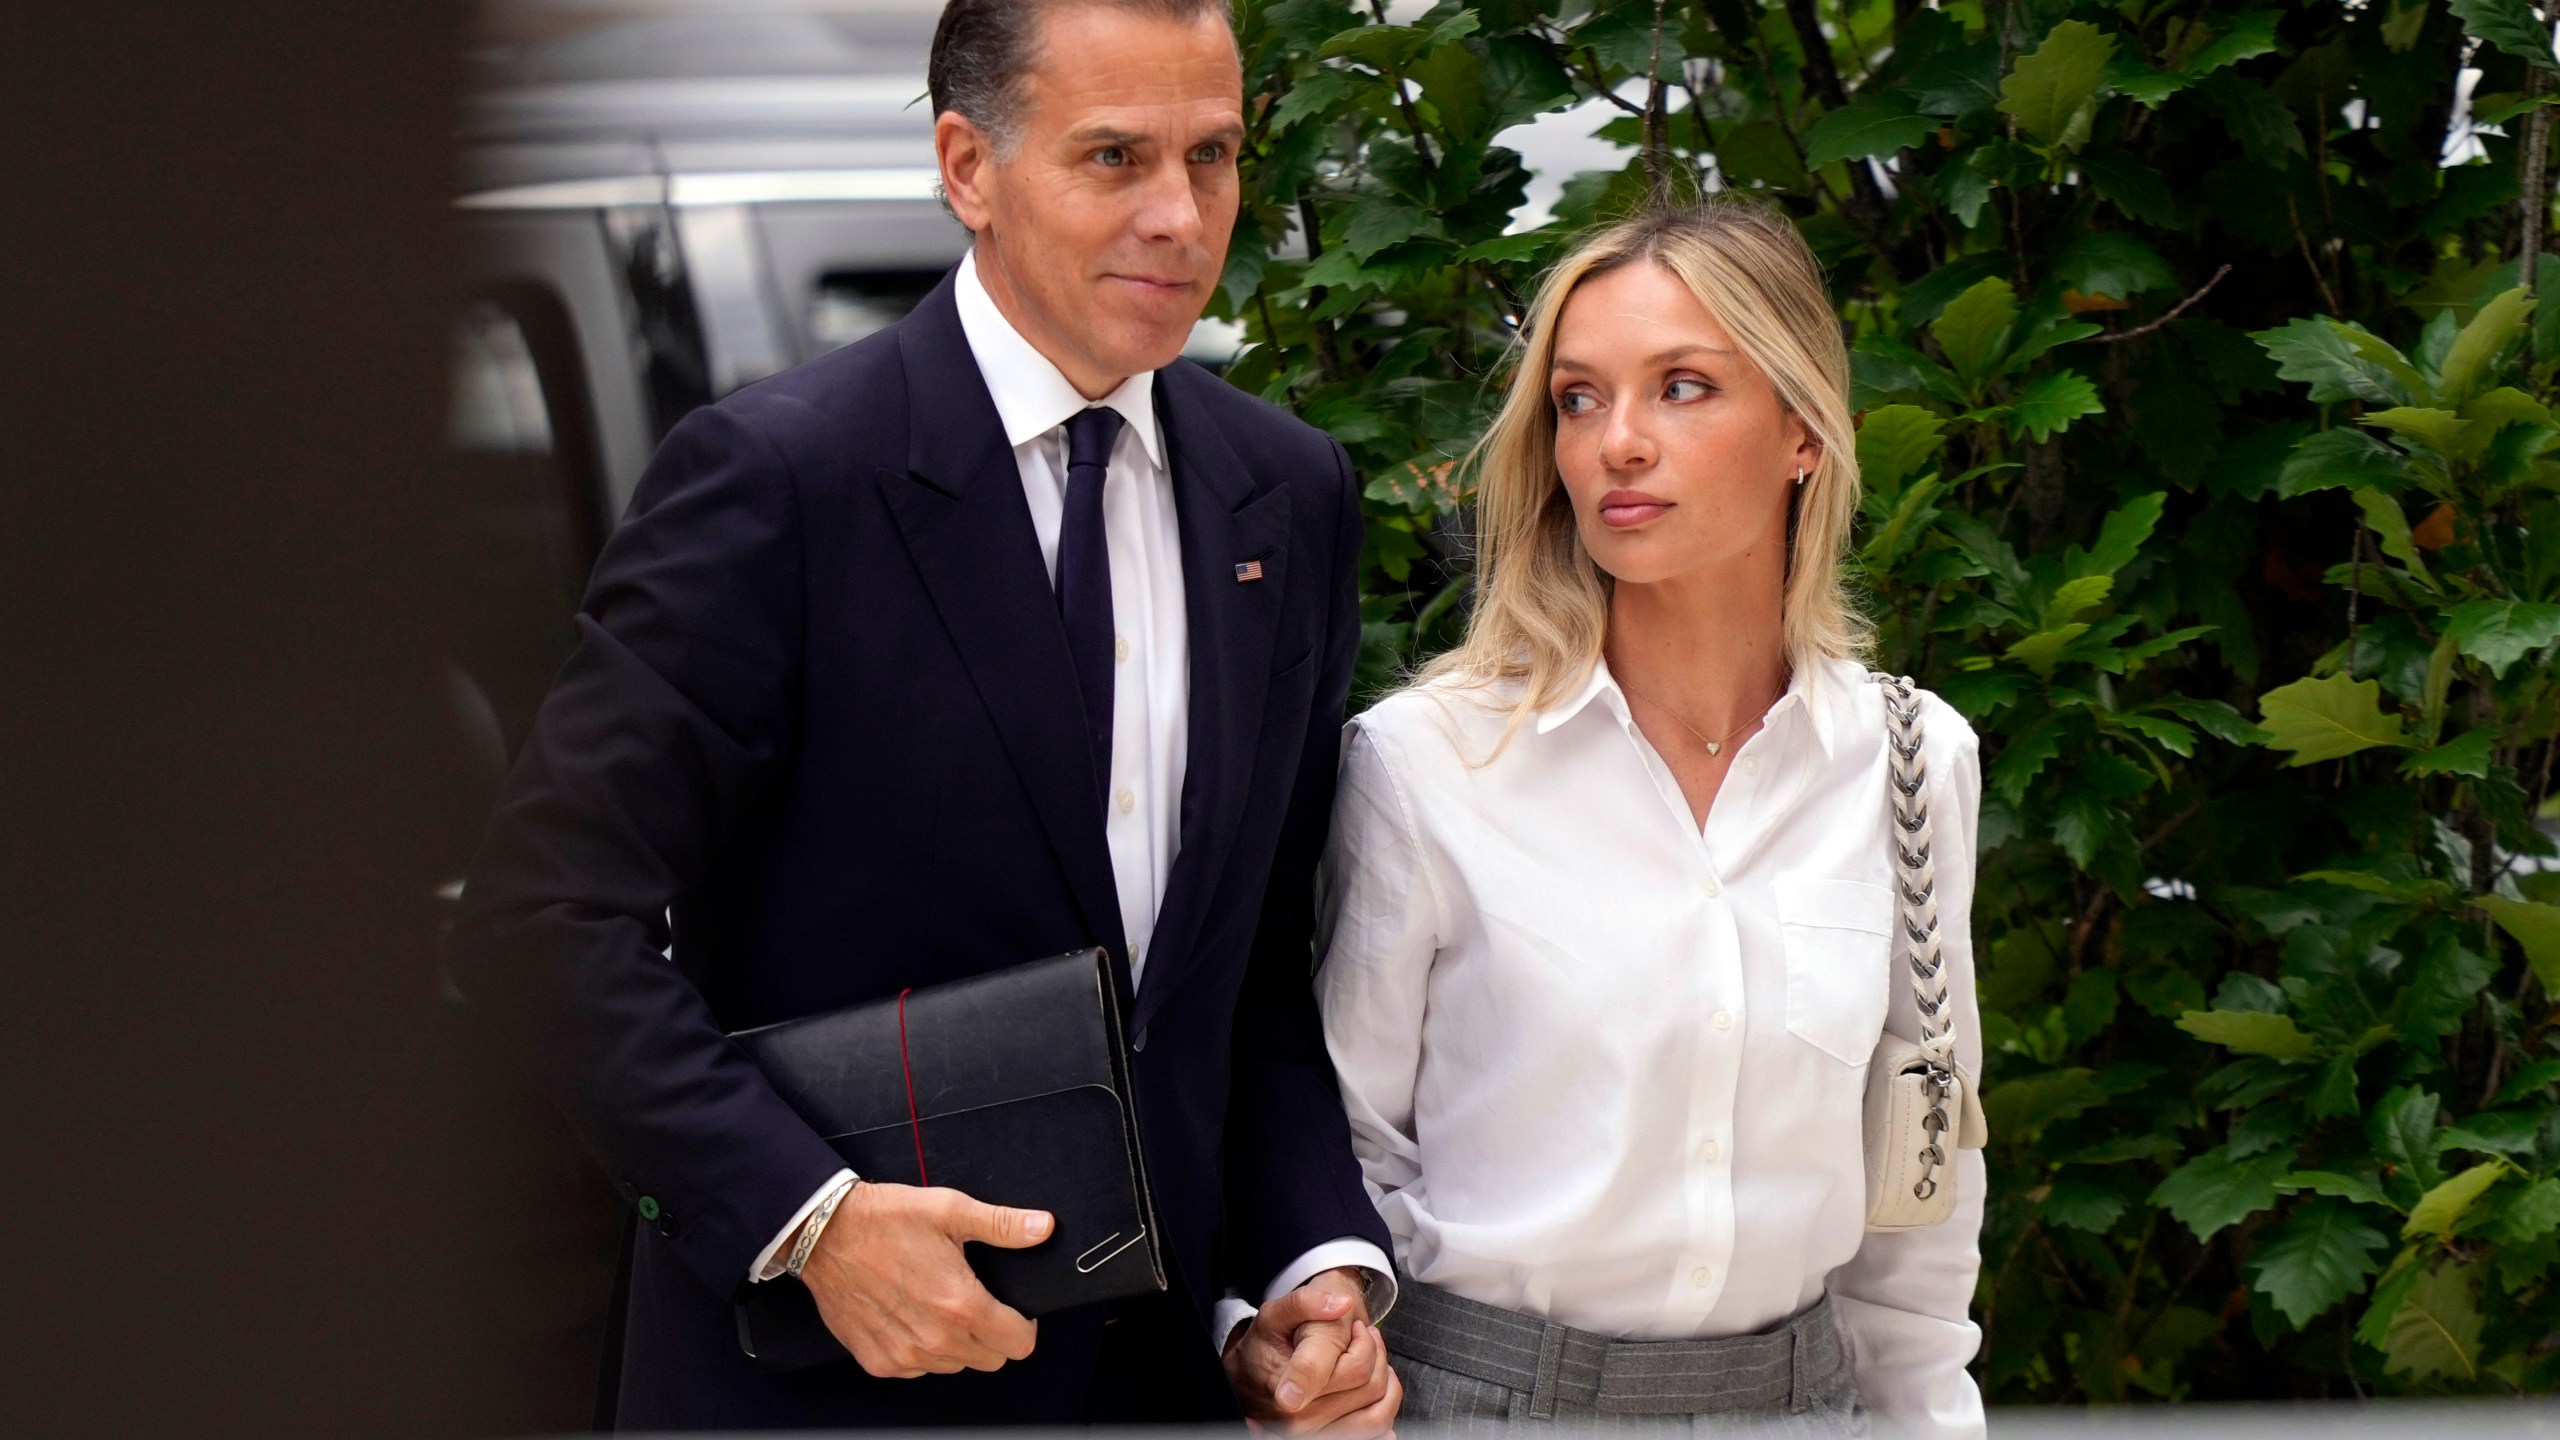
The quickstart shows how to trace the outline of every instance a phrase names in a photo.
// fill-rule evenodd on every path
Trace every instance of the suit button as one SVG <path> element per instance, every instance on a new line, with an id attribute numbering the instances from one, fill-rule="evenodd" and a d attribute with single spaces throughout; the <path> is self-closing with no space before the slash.
<path id="1" fill-rule="evenodd" d="M 642 1219 L 652 1221 L 658 1220 L 662 1213 L 662 1205 L 652 1196 L 642 1195 L 635 1204 Z"/>
<path id="2" fill-rule="evenodd" d="M 682 1232 L 682 1226 L 677 1216 L 671 1211 L 662 1211 L 658 1220 L 657 1229 L 662 1236 L 670 1239 L 677 1238 Z"/>
<path id="3" fill-rule="evenodd" d="M 1146 1047 L 1148 1032 L 1146 1027 L 1142 1026 L 1133 1034 L 1130 1043 L 1130 1047 L 1133 1052 L 1142 1052 Z"/>

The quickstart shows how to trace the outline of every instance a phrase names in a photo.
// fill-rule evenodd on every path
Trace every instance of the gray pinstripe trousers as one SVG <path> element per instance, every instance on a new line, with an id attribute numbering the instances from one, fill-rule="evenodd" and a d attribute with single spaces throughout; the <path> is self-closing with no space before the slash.
<path id="1" fill-rule="evenodd" d="M 1831 1440 L 1869 1435 L 1869 1419 L 1858 1401 L 1849 1356 L 1827 1298 L 1760 1334 L 1702 1341 L 1627 1342 L 1486 1305 L 1401 1277 L 1398 1302 L 1381 1326 L 1405 1394 L 1401 1421 L 1441 1430 L 1482 1432 L 1524 1423 L 1615 1434 L 1772 1436 L 1792 1440 Z"/>

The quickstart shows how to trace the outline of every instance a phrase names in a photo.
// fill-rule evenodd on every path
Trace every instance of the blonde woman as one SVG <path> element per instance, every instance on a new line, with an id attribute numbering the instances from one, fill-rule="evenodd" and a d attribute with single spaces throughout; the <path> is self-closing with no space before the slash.
<path id="1" fill-rule="evenodd" d="M 1955 1215 L 1928 1229 L 1867 1233 L 1862 1115 L 1868 1060 L 1884 1028 L 1919 1034 L 1911 984 L 1889 957 L 1887 718 L 1838 569 L 1858 495 L 1844 347 L 1813 256 L 1782 215 L 1721 201 L 1622 223 L 1587 241 L 1549 276 L 1528 318 L 1505 405 L 1475 455 L 1480 553 L 1475 606 L 1465 643 L 1352 724 L 1323 884 L 1321 1006 L 1365 1178 L 1395 1238 L 1401 1295 L 1383 1326 L 1411 1420 L 1685 1428 L 1755 1418 L 1801 1433 L 1981 1435 L 1981 1400 L 1968 1372 L 1984 1176 L 1979 1151 L 1954 1152 Z M 1957 713 L 1921 696 L 1944 954 L 1964 1069 L 1979 1074 L 1968 914 L 1980 779 L 1974 738 Z"/>

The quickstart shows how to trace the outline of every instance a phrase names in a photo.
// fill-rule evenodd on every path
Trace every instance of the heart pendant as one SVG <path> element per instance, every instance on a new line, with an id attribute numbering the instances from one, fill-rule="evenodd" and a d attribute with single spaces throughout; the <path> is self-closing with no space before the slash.
<path id="1" fill-rule="evenodd" d="M 1720 753 L 1722 742 L 1715 741 L 1705 741 L 1707 751 L 1712 758 Z"/>

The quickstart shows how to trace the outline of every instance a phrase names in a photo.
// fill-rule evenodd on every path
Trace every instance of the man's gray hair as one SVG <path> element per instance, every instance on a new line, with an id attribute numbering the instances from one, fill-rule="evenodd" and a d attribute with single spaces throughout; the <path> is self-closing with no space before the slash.
<path id="1" fill-rule="evenodd" d="M 955 111 L 993 139 L 998 159 L 1009 159 L 1021 137 L 1021 84 L 1037 62 L 1040 18 L 1047 9 L 1079 4 L 1101 5 L 1149 17 L 1179 21 L 1214 12 L 1233 27 L 1229 0 L 950 0 L 938 23 L 928 62 L 928 84 L 935 115 Z"/>

